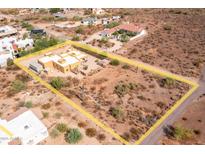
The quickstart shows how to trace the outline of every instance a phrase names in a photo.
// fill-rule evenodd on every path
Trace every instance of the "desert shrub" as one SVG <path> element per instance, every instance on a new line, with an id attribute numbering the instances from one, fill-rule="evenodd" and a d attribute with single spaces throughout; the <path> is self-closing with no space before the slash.
<path id="1" fill-rule="evenodd" d="M 119 83 L 119 84 L 115 86 L 114 90 L 114 94 L 115 93 L 120 97 L 122 97 L 126 94 L 131 90 L 135 89 L 137 86 L 135 83 L 128 83 L 130 84 L 123 83 Z"/>
<path id="2" fill-rule="evenodd" d="M 110 61 L 110 64 L 114 66 L 116 66 L 120 64 L 120 62 L 116 59 L 114 59 Z"/>
<path id="3" fill-rule="evenodd" d="M 26 28 L 28 30 L 26 31 L 30 31 L 35 28 L 30 24 L 27 22 L 22 22 L 21 25 L 22 28 Z"/>
<path id="4" fill-rule="evenodd" d="M 115 27 L 119 25 L 119 22 L 112 22 L 108 24 L 107 23 L 106 28 L 111 28 Z"/>
<path id="5" fill-rule="evenodd" d="M 46 103 L 46 104 L 41 105 L 41 108 L 47 110 L 45 109 L 49 109 L 51 107 L 50 103 Z"/>
<path id="6" fill-rule="evenodd" d="M 7 58 L 7 66 L 12 66 L 14 64 L 13 60 L 9 58 L 8 60 Z"/>
<path id="7" fill-rule="evenodd" d="M 124 69 L 129 69 L 130 67 L 130 66 L 126 64 L 121 67 Z"/>
<path id="8" fill-rule="evenodd" d="M 88 125 L 87 124 L 86 122 L 79 122 L 78 125 L 79 126 L 77 127 L 84 128 Z"/>
<path id="9" fill-rule="evenodd" d="M 13 80 L 10 91 L 13 93 L 17 93 L 25 89 L 26 89 L 26 84 L 20 80 L 15 80 L 14 82 Z"/>
<path id="10" fill-rule="evenodd" d="M 56 129 L 60 132 L 63 133 L 67 131 L 68 129 L 67 125 L 63 123 L 60 123 L 56 125 Z"/>
<path id="11" fill-rule="evenodd" d="M 52 130 L 50 133 L 51 138 L 55 138 L 59 136 L 60 132 L 55 128 L 53 129 Z"/>
<path id="12" fill-rule="evenodd" d="M 83 34 L 84 33 L 84 29 L 80 26 L 74 31 L 79 34 Z"/>
<path id="13" fill-rule="evenodd" d="M 74 144 L 78 142 L 82 139 L 82 135 L 80 131 L 78 129 L 75 128 L 71 129 L 67 130 L 67 131 L 65 135 L 65 141 L 69 143 Z"/>
<path id="14" fill-rule="evenodd" d="M 178 140 L 184 140 L 191 139 L 193 136 L 193 131 L 190 129 L 185 128 L 181 126 L 176 126 L 176 127 L 168 125 L 169 126 L 164 127 L 164 131 L 167 137 L 172 138 L 174 138 Z"/>
<path id="15" fill-rule="evenodd" d="M 104 141 L 106 138 L 105 134 L 99 134 L 97 137 L 98 140 L 100 141 Z"/>
<path id="16" fill-rule="evenodd" d="M 72 40 L 75 41 L 79 41 L 80 39 L 80 37 L 78 36 L 73 36 Z"/>
<path id="17" fill-rule="evenodd" d="M 111 107 L 109 110 L 111 115 L 117 119 L 124 117 L 123 116 L 123 110 L 119 107 Z"/>
<path id="18" fill-rule="evenodd" d="M 54 117 L 58 119 L 60 119 L 62 115 L 60 112 L 58 112 L 54 114 Z"/>
<path id="19" fill-rule="evenodd" d="M 50 83 L 54 88 L 58 90 L 62 88 L 63 86 L 63 80 L 61 78 L 57 77 L 56 77 L 52 79 Z"/>
<path id="20" fill-rule="evenodd" d="M 24 107 L 28 108 L 32 108 L 33 106 L 32 101 L 28 101 L 24 103 Z"/>
<path id="21" fill-rule="evenodd" d="M 51 8 L 50 7 L 49 12 L 53 14 L 54 13 L 62 12 L 61 11 L 61 9 L 59 8 Z"/>
<path id="22" fill-rule="evenodd" d="M 132 138 L 131 137 L 129 133 L 128 132 L 124 132 L 121 136 L 122 138 L 128 141 Z"/>
<path id="23" fill-rule="evenodd" d="M 108 42 L 110 40 L 106 37 L 102 37 L 99 41 L 99 42 L 104 44 Z"/>
<path id="24" fill-rule="evenodd" d="M 122 34 L 120 37 L 120 41 L 123 42 L 128 42 L 129 40 L 129 36 L 125 34 Z"/>
<path id="25" fill-rule="evenodd" d="M 47 112 L 42 112 L 43 118 L 48 118 L 49 117 L 49 113 Z"/>
<path id="26" fill-rule="evenodd" d="M 82 20 L 82 17 L 78 16 L 73 16 L 72 20 L 73 18 L 73 21 L 78 21 Z"/>
<path id="27" fill-rule="evenodd" d="M 193 137 L 193 131 L 190 129 L 179 126 L 176 126 L 174 129 L 174 137 L 178 140 L 185 140 L 189 139 Z"/>
<path id="28" fill-rule="evenodd" d="M 87 128 L 86 131 L 86 135 L 90 137 L 92 137 L 96 136 L 97 132 L 95 128 Z"/>
<path id="29" fill-rule="evenodd" d="M 158 84 L 162 87 L 170 88 L 174 86 L 176 82 L 175 81 L 174 79 L 169 78 L 166 78 L 162 79 L 158 82 L 161 82 Z"/>
<path id="30" fill-rule="evenodd" d="M 15 78 L 18 80 L 20 80 L 26 82 L 30 81 L 31 78 L 27 75 L 25 74 L 17 74 Z"/>

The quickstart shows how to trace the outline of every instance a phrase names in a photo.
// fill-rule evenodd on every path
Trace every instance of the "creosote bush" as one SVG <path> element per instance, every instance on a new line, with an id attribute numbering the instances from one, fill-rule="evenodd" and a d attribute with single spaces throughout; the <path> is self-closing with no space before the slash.
<path id="1" fill-rule="evenodd" d="M 90 137 L 92 137 L 96 136 L 97 132 L 95 128 L 90 128 L 86 129 L 86 135 Z"/>

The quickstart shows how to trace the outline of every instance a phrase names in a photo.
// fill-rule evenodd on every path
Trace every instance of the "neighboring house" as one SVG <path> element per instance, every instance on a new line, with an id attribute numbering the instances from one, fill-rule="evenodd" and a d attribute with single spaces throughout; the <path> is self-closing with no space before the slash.
<path id="1" fill-rule="evenodd" d="M 20 50 L 23 49 L 25 49 L 33 47 L 33 39 L 27 39 L 21 40 L 23 39 L 18 39 L 15 37 L 6 37 L 2 39 L 0 39 L 0 66 L 2 67 L 6 66 L 8 58 L 9 59 L 13 59 L 14 57 L 14 56 L 18 55 Z"/>
<path id="2" fill-rule="evenodd" d="M 10 36 L 17 34 L 17 30 L 14 28 L 10 26 L 1 26 L 0 29 L 0 38 Z"/>
<path id="3" fill-rule="evenodd" d="M 60 12 L 56 12 L 58 13 L 54 13 L 53 16 L 57 18 L 61 18 L 61 19 L 65 18 L 65 14 L 64 14 Z"/>
<path id="4" fill-rule="evenodd" d="M 2 67 L 6 67 L 7 65 L 8 58 L 9 59 L 13 59 L 13 58 L 12 54 L 8 53 L 1 54 L 0 52 L 0 69 Z"/>
<path id="5" fill-rule="evenodd" d="M 45 126 L 36 116 L 31 110 L 28 110 L 24 108 L 22 109 L 21 109 L 15 113 L 10 117 L 5 120 L 0 119 L 0 145 L 3 144 L 7 144 L 5 145 L 12 144 L 32 145 L 35 145 L 42 141 L 46 138 L 48 137 L 48 132 L 46 127 Z"/>
<path id="6" fill-rule="evenodd" d="M 86 18 L 81 21 L 81 24 L 86 25 L 96 25 L 97 23 L 97 18 L 89 17 L 90 18 Z"/>
<path id="7" fill-rule="evenodd" d="M 102 18 L 101 21 L 103 25 L 106 25 L 110 23 L 111 21 L 111 19 L 107 18 Z"/>
<path id="8" fill-rule="evenodd" d="M 140 26 L 133 23 L 129 24 L 123 24 L 110 29 L 106 29 L 99 34 L 103 37 L 113 38 L 116 37 L 119 37 L 117 36 L 112 35 L 116 32 L 120 31 L 121 30 L 128 32 L 136 33 L 136 34 L 141 32 L 143 30 Z"/>
<path id="9" fill-rule="evenodd" d="M 122 16 L 112 16 L 112 20 L 119 20 L 121 17 Z"/>
<path id="10" fill-rule="evenodd" d="M 34 42 L 33 39 L 18 39 L 15 37 L 6 37 L 2 39 L 0 39 L 0 51 L 7 51 L 13 54 L 14 56 L 18 54 L 19 50 L 24 49 L 30 48 L 33 47 Z"/>
<path id="11" fill-rule="evenodd" d="M 105 13 L 105 10 L 104 10 L 100 8 L 93 8 L 92 11 L 92 13 L 97 15 L 101 15 Z"/>

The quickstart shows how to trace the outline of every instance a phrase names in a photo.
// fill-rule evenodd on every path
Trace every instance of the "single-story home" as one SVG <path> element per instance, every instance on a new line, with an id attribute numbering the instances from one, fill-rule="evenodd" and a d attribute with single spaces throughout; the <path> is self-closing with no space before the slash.
<path id="1" fill-rule="evenodd" d="M 0 29 L 0 38 L 8 36 L 11 36 L 17 34 L 17 29 L 14 28 L 10 26 L 1 26 Z"/>
<path id="2" fill-rule="evenodd" d="M 7 145 L 10 144 L 32 145 L 35 145 L 39 143 L 48 137 L 48 132 L 46 127 L 31 110 L 28 110 L 24 108 L 22 109 L 21 109 L 15 113 L 12 114 L 10 118 L 9 116 L 6 120 L 0 119 L 0 137 L 1 135 L 0 141 L 0 145 L 3 144 Z"/>
<path id="3" fill-rule="evenodd" d="M 97 18 L 89 17 L 90 18 L 86 18 L 81 21 L 81 24 L 86 25 L 95 25 L 97 22 Z"/>
<path id="4" fill-rule="evenodd" d="M 53 16 L 57 18 L 62 18 L 60 19 L 65 18 L 65 14 L 64 14 L 60 12 L 56 12 L 58 13 L 54 13 Z"/>

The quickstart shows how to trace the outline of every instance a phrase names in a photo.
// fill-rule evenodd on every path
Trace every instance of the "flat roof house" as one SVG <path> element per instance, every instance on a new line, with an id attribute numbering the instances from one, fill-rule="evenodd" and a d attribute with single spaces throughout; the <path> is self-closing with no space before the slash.
<path id="1" fill-rule="evenodd" d="M 80 63 L 82 58 L 84 58 L 84 56 L 79 54 L 79 53 L 76 52 L 76 55 L 71 55 L 71 53 L 63 53 L 59 55 L 52 55 L 54 54 L 47 55 L 39 59 L 38 62 L 42 65 L 44 69 L 47 68 L 53 68 L 58 70 L 62 72 L 63 73 L 65 73 L 71 71 L 79 66 Z"/>
<path id="2" fill-rule="evenodd" d="M 90 18 L 86 18 L 81 21 L 82 24 L 85 25 L 95 25 L 97 22 L 97 18 L 88 17 Z"/>
<path id="3" fill-rule="evenodd" d="M 34 113 L 30 110 L 25 111 L 25 109 L 19 112 L 21 114 L 16 114 L 14 118 L 13 116 L 12 119 L 4 120 L 0 119 L 0 145 L 3 144 L 15 144 L 29 145 L 33 145 L 37 144 L 42 141 L 46 138 L 48 137 L 48 133 L 47 129 L 43 123 L 38 119 Z M 24 111 L 23 113 L 21 112 Z"/>
<path id="4" fill-rule="evenodd" d="M 17 32 L 18 31 L 14 28 L 10 26 L 1 26 L 0 29 L 0 38 L 8 36 L 15 35 Z"/>

